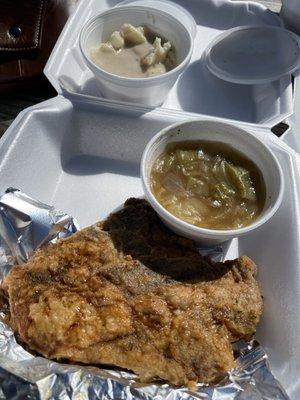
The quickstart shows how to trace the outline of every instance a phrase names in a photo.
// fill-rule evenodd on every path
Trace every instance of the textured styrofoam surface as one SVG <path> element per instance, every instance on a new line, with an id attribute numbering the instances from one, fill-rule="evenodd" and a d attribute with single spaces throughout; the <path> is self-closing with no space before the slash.
<path id="1" fill-rule="evenodd" d="M 238 85 L 220 80 L 209 72 L 202 57 L 204 50 L 215 37 L 226 29 L 242 25 L 255 25 L 259 24 L 274 25 L 281 25 L 278 17 L 259 4 L 251 2 L 233 2 L 229 0 L 176 0 L 177 3 L 185 7 L 195 18 L 197 25 L 197 34 L 195 40 L 193 56 L 189 66 L 176 83 L 162 107 L 168 109 L 183 111 L 187 113 L 198 113 L 271 126 L 282 120 L 292 113 L 292 89 L 291 80 L 289 76 L 269 84 L 257 85 Z M 81 0 L 73 15 L 69 20 L 54 49 L 45 68 L 45 74 L 59 93 L 64 93 L 68 98 L 72 92 L 88 96 L 97 97 L 101 96 L 95 78 L 85 64 L 79 49 L 78 40 L 81 27 L 92 16 L 108 8 L 115 6 L 121 0 Z"/>
<path id="2" fill-rule="evenodd" d="M 143 195 L 139 177 L 139 164 L 142 152 L 147 141 L 161 128 L 187 117 L 165 112 L 130 110 L 125 106 L 120 108 L 94 102 L 71 101 L 58 97 L 22 112 L 6 133 L 0 144 L 0 192 L 11 186 L 19 188 L 31 196 L 50 204 L 76 217 L 82 227 L 95 222 L 104 217 L 129 197 Z M 300 177 L 299 156 L 279 139 L 269 133 L 267 129 L 250 125 L 247 127 L 270 145 L 282 166 L 286 182 L 284 200 L 277 214 L 261 229 L 247 236 L 232 242 L 228 256 L 233 257 L 239 254 L 248 254 L 259 265 L 259 281 L 263 291 L 265 307 L 263 317 L 258 329 L 257 338 L 265 347 L 269 355 L 272 369 L 293 400 L 300 400 L 300 269 L 300 217 L 299 213 Z"/>
<path id="3" fill-rule="evenodd" d="M 294 101 L 293 112 L 291 116 L 287 119 L 287 123 L 288 123 L 290 127 L 285 133 L 282 137 L 283 141 L 287 143 L 291 147 L 299 153 L 300 153 L 300 73 L 299 69 L 295 75 L 294 86 Z"/>

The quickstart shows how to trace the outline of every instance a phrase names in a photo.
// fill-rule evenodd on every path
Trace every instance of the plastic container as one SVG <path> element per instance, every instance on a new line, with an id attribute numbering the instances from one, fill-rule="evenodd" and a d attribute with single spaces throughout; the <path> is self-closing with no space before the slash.
<path id="1" fill-rule="evenodd" d="M 276 158 L 267 146 L 266 146 L 250 132 L 240 129 L 235 126 L 214 121 L 193 120 L 187 122 L 176 124 L 162 130 L 151 139 L 144 150 L 141 163 L 141 178 L 146 197 L 152 206 L 167 226 L 175 232 L 181 235 L 192 239 L 204 245 L 212 245 L 245 235 L 265 224 L 274 214 L 280 206 L 282 200 L 284 187 L 282 170 Z M 262 173 L 266 188 L 266 199 L 264 207 L 261 214 L 255 222 L 248 226 L 242 228 L 230 230 L 217 230 L 202 228 L 186 223 L 173 215 L 169 212 L 157 201 L 150 188 L 150 174 L 153 163 L 157 156 L 161 154 L 167 143 L 185 141 L 187 140 L 204 140 L 217 141 L 230 145 L 250 159 L 255 163 Z"/>
<path id="2" fill-rule="evenodd" d="M 205 58 L 207 66 L 212 73 L 219 78 L 233 83 L 254 85 L 259 84 L 265 84 L 277 80 L 283 76 L 293 73 L 300 65 L 300 38 L 293 33 L 283 28 L 272 26 L 242 26 L 227 31 L 220 35 L 210 44 L 205 53 Z"/>
<path id="3" fill-rule="evenodd" d="M 171 124 L 186 121 L 186 115 L 165 112 L 159 109 L 140 114 L 139 107 L 117 106 L 108 103 L 76 98 L 69 100 L 60 96 L 26 110 L 19 115 L 2 138 L 0 144 L 0 193 L 10 186 L 19 188 L 29 195 L 68 213 L 76 218 L 82 228 L 104 218 L 128 198 L 142 196 L 143 192 L 139 175 L 139 167 L 142 154 L 146 144 L 157 132 Z M 299 261 L 300 257 L 300 216 L 299 212 L 300 180 L 300 169 L 299 156 L 290 148 L 266 128 L 247 124 L 243 124 L 245 129 L 252 132 L 266 145 L 270 147 L 279 161 L 285 177 L 284 200 L 275 215 L 259 229 L 254 230 L 248 234 L 230 242 L 230 247 L 224 249 L 224 259 L 230 259 L 246 254 L 258 264 L 258 279 L 264 298 L 264 312 L 255 337 L 264 347 L 268 355 L 272 371 L 283 386 L 292 400 L 299 400 L 300 396 L 300 289 Z M 14 364 L 14 353 L 8 361 L 10 366 Z"/>
<path id="4" fill-rule="evenodd" d="M 48 62 L 45 73 L 60 95 L 53 99 L 24 110 L 11 125 L 0 141 L 0 189 L 2 193 L 9 186 L 18 187 L 29 195 L 76 216 L 82 228 L 105 217 L 131 196 L 141 196 L 143 192 L 139 176 L 139 164 L 144 147 L 156 132 L 174 123 L 182 122 L 188 118 L 208 118 L 212 115 L 239 120 L 238 124 L 254 134 L 266 145 L 270 147 L 279 161 L 285 177 L 285 187 L 283 201 L 275 215 L 259 229 L 254 230 L 230 242 L 229 247 L 224 247 L 224 259 L 234 258 L 244 254 L 248 255 L 258 264 L 258 279 L 264 298 L 264 312 L 255 337 L 264 347 L 268 355 L 272 371 L 279 380 L 292 400 L 300 399 L 300 289 L 299 263 L 300 259 L 300 215 L 299 210 L 300 188 L 300 158 L 293 150 L 271 133 L 269 127 L 290 113 L 291 81 L 284 79 L 254 90 L 245 91 L 246 86 L 219 81 L 207 71 L 201 75 L 201 87 L 197 86 L 199 75 L 190 73 L 188 79 L 191 88 L 196 88 L 189 102 L 180 102 L 178 81 L 174 86 L 163 108 L 154 110 L 100 99 L 92 73 L 87 69 L 79 50 L 78 37 L 82 25 L 89 17 L 117 4 L 119 0 L 85 0 L 78 3 L 75 13 L 71 16 Z M 277 24 L 278 18 L 259 3 L 223 0 L 176 0 L 192 13 L 197 21 L 197 38 L 192 62 L 197 62 L 210 41 L 222 31 L 240 24 Z M 18 370 L 14 354 L 10 351 L 10 357 L 3 363 L 10 371 L 13 365 Z M 300 119 L 294 118 L 295 141 L 300 131 Z M 18 383 L 12 377 L 10 390 L 14 391 Z M 296 79 L 295 92 L 299 94 L 299 79 Z M 38 385 L 42 392 L 44 382 L 38 381 Z M 299 110 L 299 100 L 293 113 Z M 203 81 L 211 88 L 209 92 Z M 67 91 L 64 82 L 69 84 Z M 252 125 L 246 121 L 261 125 Z"/>
<path id="5" fill-rule="evenodd" d="M 176 3 L 185 8 L 195 19 L 197 26 L 192 57 L 188 67 L 181 75 L 170 91 L 160 110 L 167 113 L 184 113 L 187 119 L 203 115 L 249 123 L 262 124 L 270 128 L 284 119 L 292 113 L 293 105 L 293 98 L 291 76 L 286 76 L 279 80 L 268 84 L 255 86 L 235 84 L 221 80 L 212 74 L 207 68 L 203 54 L 211 41 L 221 33 L 229 29 L 242 25 L 264 25 L 281 26 L 282 22 L 277 15 L 258 3 L 243 1 L 219 0 L 176 0 Z M 58 93 L 70 98 L 77 96 L 82 96 L 88 101 L 93 98 L 101 102 L 105 101 L 97 83 L 94 73 L 88 68 L 80 50 L 78 38 L 83 25 L 92 17 L 120 4 L 120 0 L 85 0 L 79 2 L 73 14 L 68 21 L 47 63 L 44 72 L 47 77 Z M 120 103 L 116 100 L 110 100 L 118 108 Z M 141 108 L 141 113 L 146 111 Z"/>
<path id="6" fill-rule="evenodd" d="M 155 107 L 162 104 L 170 90 L 173 86 L 180 75 L 187 67 L 191 58 L 193 47 L 193 39 L 187 28 L 175 18 L 167 13 L 150 7 L 138 6 L 125 6 L 111 9 L 100 14 L 88 21 L 84 26 L 80 35 L 80 48 L 85 61 L 88 66 L 94 74 L 98 81 L 100 89 L 104 97 L 124 101 Z M 145 78 L 131 78 L 115 75 L 103 70 L 90 60 L 89 53 L 91 49 L 108 40 L 110 34 L 115 30 L 119 30 L 124 23 L 130 23 L 135 26 L 145 25 L 154 32 L 169 40 L 176 50 L 176 54 L 178 65 L 170 71 L 164 74 L 157 76 Z"/>
<path id="7" fill-rule="evenodd" d="M 195 38 L 197 31 L 197 25 L 195 20 L 193 17 L 185 8 L 174 2 L 169 0 L 125 0 L 118 4 L 117 3 L 117 7 L 128 5 L 135 6 L 145 6 L 152 7 L 159 10 L 169 13 L 183 23 L 190 32 L 193 38 Z"/>

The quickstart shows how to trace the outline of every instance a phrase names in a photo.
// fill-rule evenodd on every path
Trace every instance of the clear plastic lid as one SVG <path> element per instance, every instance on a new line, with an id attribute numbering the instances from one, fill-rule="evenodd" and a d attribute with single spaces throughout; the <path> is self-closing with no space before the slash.
<path id="1" fill-rule="evenodd" d="M 139 6 L 143 6 L 152 7 L 156 9 L 161 10 L 170 14 L 174 17 L 178 19 L 188 30 L 193 38 L 195 38 L 197 30 L 197 26 L 195 20 L 191 14 L 183 7 L 171 1 L 167 0 L 125 0 L 117 5 L 117 7 L 126 5 Z"/>
<path id="2" fill-rule="evenodd" d="M 223 80 L 235 83 L 244 84 L 257 84 L 270 82 L 295 71 L 300 65 L 300 56 L 299 39 L 296 35 L 289 31 L 279 27 L 269 26 L 245 26 L 229 30 L 217 37 L 206 50 L 205 56 L 207 66 L 212 73 Z"/>

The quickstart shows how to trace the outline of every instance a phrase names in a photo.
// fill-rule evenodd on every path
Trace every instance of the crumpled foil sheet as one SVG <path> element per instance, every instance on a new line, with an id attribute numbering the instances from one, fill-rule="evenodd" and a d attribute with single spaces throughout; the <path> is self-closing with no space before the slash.
<path id="1" fill-rule="evenodd" d="M 100 368 L 58 363 L 31 354 L 16 342 L 13 331 L 4 323 L 3 317 L 0 321 L 0 399 L 19 400 L 23 399 L 62 400 L 109 399 L 122 400 L 191 400 L 195 399 L 216 400 L 288 400 L 288 396 L 270 371 L 267 355 L 262 347 L 255 341 L 249 343 L 239 342 L 234 345 L 234 349 L 237 356 L 237 367 L 229 373 L 224 381 L 214 386 L 207 386 L 199 384 L 196 391 L 191 391 L 186 388 L 174 388 L 167 384 L 160 383 L 144 385 L 138 382 L 134 374 L 116 369 L 109 370 Z M 61 237 L 66 237 L 74 233 L 78 228 L 76 221 L 71 217 L 27 196 L 18 190 L 9 188 L 0 199 L 0 278 L 2 279 L 13 264 L 25 262 L 35 249 L 45 243 L 54 241 Z M 207 253 L 220 259 L 220 246 L 215 251 L 211 250 Z"/>

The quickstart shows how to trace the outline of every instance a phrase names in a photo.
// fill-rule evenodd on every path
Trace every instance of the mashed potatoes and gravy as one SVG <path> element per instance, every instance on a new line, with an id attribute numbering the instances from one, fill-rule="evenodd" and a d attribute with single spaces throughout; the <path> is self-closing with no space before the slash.
<path id="1" fill-rule="evenodd" d="M 170 42 L 163 39 L 151 31 L 146 27 L 140 26 L 136 27 L 130 24 L 124 23 L 119 31 L 114 31 L 107 42 L 101 43 L 99 48 L 92 49 L 91 54 L 91 60 L 101 68 L 110 73 L 126 77 L 137 78 L 146 78 L 163 74 L 174 68 L 176 63 L 175 58 L 175 52 Z"/>

